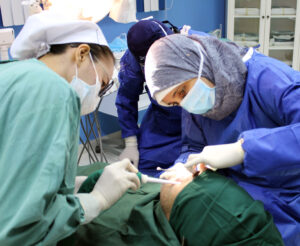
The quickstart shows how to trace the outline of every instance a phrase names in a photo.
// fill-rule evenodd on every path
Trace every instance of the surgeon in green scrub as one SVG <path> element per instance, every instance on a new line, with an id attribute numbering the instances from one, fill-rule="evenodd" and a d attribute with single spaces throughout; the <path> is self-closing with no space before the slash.
<path id="1" fill-rule="evenodd" d="M 114 65 L 114 58 L 99 27 L 94 22 L 84 21 L 71 21 L 44 11 L 28 18 L 23 28 L 11 47 L 11 55 L 19 61 L 4 62 L 0 64 L 0 199 L 0 245 L 6 246 L 27 245 L 55 245 L 59 241 L 76 231 L 80 224 L 88 223 L 102 211 L 110 207 L 130 188 L 134 190 L 138 189 L 140 185 L 135 169 L 128 159 L 108 165 L 94 187 L 89 193 L 81 194 L 74 194 L 75 185 L 79 187 L 86 177 L 75 178 L 77 166 L 77 154 L 79 138 L 79 122 L 80 116 L 94 111 L 100 99 L 99 92 L 105 88 L 111 79 Z"/>

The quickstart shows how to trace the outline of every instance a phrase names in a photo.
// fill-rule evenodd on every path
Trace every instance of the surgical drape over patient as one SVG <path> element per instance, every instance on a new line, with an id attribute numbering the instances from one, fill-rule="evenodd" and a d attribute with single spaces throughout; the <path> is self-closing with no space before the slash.
<path id="1" fill-rule="evenodd" d="M 210 171 L 207 171 L 200 176 L 196 178 L 179 193 L 174 204 L 169 223 L 162 208 L 163 202 L 159 195 L 160 186 L 156 184 L 144 184 L 136 193 L 130 190 L 113 206 L 108 210 L 102 213 L 89 224 L 80 227 L 70 240 L 77 246 L 87 245 L 104 245 L 159 246 L 200 245 L 221 246 L 225 245 L 238 246 L 250 245 L 279 246 L 283 245 L 281 237 L 273 222 L 271 215 L 265 211 L 261 202 L 255 201 L 241 188 L 229 179 Z M 79 175 L 89 175 L 88 179 L 82 184 L 81 192 L 90 192 L 95 184 L 100 173 L 98 168 L 103 168 L 104 164 L 98 163 L 90 166 L 79 167 Z M 161 192 L 166 192 L 169 197 L 174 196 L 167 190 Z M 72 246 L 64 241 L 59 245 Z"/>
<path id="2" fill-rule="evenodd" d="M 281 236 L 274 223 L 271 215 L 265 211 L 262 203 L 258 201 L 254 201 L 247 192 L 238 186 L 231 180 L 211 171 L 207 171 L 198 176 L 179 193 L 173 205 L 170 217 L 170 223 L 176 234 L 179 240 L 184 241 L 184 245 L 190 246 L 207 245 L 213 246 L 214 245 L 266 245 L 273 246 L 284 245 Z"/>

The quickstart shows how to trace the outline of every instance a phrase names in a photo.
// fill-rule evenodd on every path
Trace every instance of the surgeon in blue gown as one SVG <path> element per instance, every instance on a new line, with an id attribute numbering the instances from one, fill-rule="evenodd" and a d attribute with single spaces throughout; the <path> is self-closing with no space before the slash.
<path id="1" fill-rule="evenodd" d="M 146 174 L 155 176 L 158 172 L 157 167 L 167 168 L 172 165 L 180 153 L 181 145 L 181 107 L 168 108 L 158 105 L 156 101 L 151 98 L 151 103 L 146 112 L 139 128 L 137 124 L 138 118 L 138 105 L 139 97 L 143 92 L 145 79 L 144 72 L 144 62 L 146 54 L 152 43 L 158 39 L 172 33 L 170 29 L 160 22 L 155 20 L 142 20 L 131 27 L 127 35 L 128 47 L 129 48 L 121 59 L 119 77 L 120 86 L 118 92 L 116 103 L 119 121 L 122 131 L 122 136 L 125 140 L 126 146 L 119 159 L 129 158 L 140 171 Z M 147 86 L 145 88 L 150 98 Z"/>
<path id="2" fill-rule="evenodd" d="M 125 140 L 125 150 L 120 154 L 120 159 L 129 158 L 136 167 L 142 172 L 149 175 L 154 176 L 160 174 L 156 167 L 167 168 L 173 164 L 176 159 L 176 156 L 180 154 L 181 144 L 181 107 L 176 107 L 170 108 L 159 105 L 156 101 L 152 99 L 149 93 L 148 87 L 144 85 L 145 80 L 144 69 L 145 57 L 150 46 L 157 40 L 173 33 L 165 24 L 153 19 L 148 20 L 141 20 L 130 28 L 127 35 L 128 49 L 123 56 L 120 63 L 121 67 L 119 74 L 119 79 L 120 85 L 116 101 L 116 105 L 118 113 L 118 117 L 122 132 L 122 136 Z M 138 117 L 138 106 L 139 96 L 143 93 L 144 87 L 151 102 L 142 120 L 140 127 L 137 125 Z M 208 36 L 208 34 L 200 31 L 193 30 L 185 26 L 180 30 L 187 35 L 195 34 L 203 36 Z"/>
<path id="3" fill-rule="evenodd" d="M 180 105 L 184 110 L 182 116 L 183 133 L 182 137 L 183 143 L 181 153 L 176 162 L 184 163 L 186 167 L 201 163 L 213 168 L 217 168 L 219 172 L 233 179 L 255 199 L 263 201 L 265 207 L 272 215 L 286 245 L 291 246 L 299 245 L 300 239 L 300 88 L 300 73 L 282 62 L 264 55 L 251 48 L 242 48 L 233 43 L 225 43 L 212 37 L 186 36 L 176 34 L 161 39 L 151 46 L 146 58 L 145 71 L 147 83 L 152 97 L 156 99 L 159 104 L 166 106 Z"/>

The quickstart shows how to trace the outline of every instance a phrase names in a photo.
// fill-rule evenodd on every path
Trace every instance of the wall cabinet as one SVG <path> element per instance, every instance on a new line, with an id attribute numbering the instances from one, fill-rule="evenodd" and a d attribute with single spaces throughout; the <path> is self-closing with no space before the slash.
<path id="1" fill-rule="evenodd" d="M 280 60 L 291 66 L 296 70 L 300 70 L 300 52 L 299 48 L 300 36 L 300 0 L 227 0 L 227 38 L 234 41 L 240 45 L 244 46 L 255 47 L 261 45 L 257 48 L 261 53 Z"/>

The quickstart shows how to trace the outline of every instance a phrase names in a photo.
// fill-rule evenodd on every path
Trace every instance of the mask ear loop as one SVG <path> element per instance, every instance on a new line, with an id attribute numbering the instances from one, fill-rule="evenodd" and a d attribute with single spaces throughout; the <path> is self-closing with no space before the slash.
<path id="1" fill-rule="evenodd" d="M 200 48 L 198 46 L 198 48 L 200 55 L 200 62 L 198 76 L 198 80 L 202 79 L 201 78 L 203 67 L 204 61 L 204 57 L 202 52 Z"/>
<path id="2" fill-rule="evenodd" d="M 75 77 L 78 78 L 78 72 L 77 63 L 75 63 Z"/>
<path id="3" fill-rule="evenodd" d="M 197 46 L 200 56 L 200 62 L 198 76 L 198 81 L 201 77 L 204 63 L 204 57 L 203 53 L 205 53 L 206 57 L 207 55 L 205 51 L 201 45 L 201 44 L 195 41 L 194 40 L 194 44 Z"/>
<path id="4" fill-rule="evenodd" d="M 99 77 L 95 66 L 94 61 L 90 52 L 89 54 L 92 64 L 93 67 L 96 75 L 96 83 L 100 83 L 99 79 Z M 101 84 L 100 84 L 100 88 L 101 88 Z"/>

